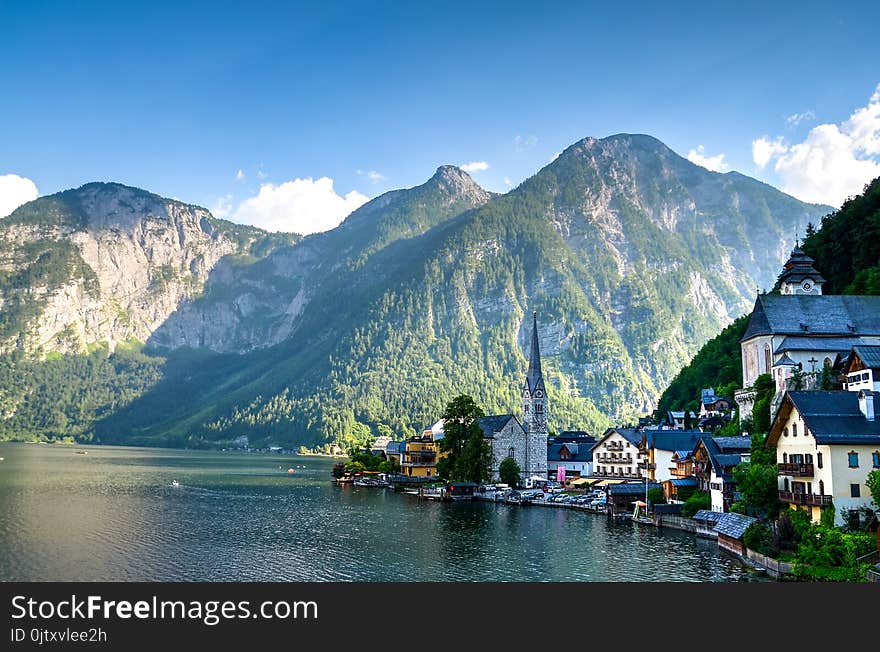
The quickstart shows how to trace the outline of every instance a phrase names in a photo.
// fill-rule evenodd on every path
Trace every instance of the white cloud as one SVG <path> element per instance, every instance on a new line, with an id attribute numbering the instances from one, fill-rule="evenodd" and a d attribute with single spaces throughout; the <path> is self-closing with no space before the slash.
<path id="1" fill-rule="evenodd" d="M 802 122 L 815 120 L 816 116 L 813 110 L 808 110 L 801 113 L 794 113 L 786 118 L 786 123 L 789 128 L 797 127 Z"/>
<path id="2" fill-rule="evenodd" d="M 765 136 L 753 141 L 753 160 L 762 168 L 775 159 L 774 170 L 779 177 L 784 191 L 804 201 L 839 205 L 848 197 L 861 193 L 866 183 L 880 175 L 880 84 L 866 106 L 856 109 L 847 120 L 839 124 L 821 124 L 811 129 L 804 142 L 789 145 L 781 138 L 771 141 Z"/>
<path id="3" fill-rule="evenodd" d="M 246 176 L 243 170 L 239 168 L 235 176 L 236 181 L 240 182 L 245 180 Z"/>
<path id="4" fill-rule="evenodd" d="M 358 168 L 357 173 L 360 176 L 364 176 L 371 182 L 375 184 L 386 180 L 386 177 L 377 171 L 374 170 L 366 171 L 359 169 Z"/>
<path id="5" fill-rule="evenodd" d="M 525 136 L 519 135 L 515 136 L 514 141 L 514 147 L 517 152 L 521 152 L 526 151 L 534 147 L 538 141 L 538 137 L 530 134 Z"/>
<path id="6" fill-rule="evenodd" d="M 230 217 L 233 211 L 232 201 L 234 197 L 232 194 L 227 194 L 217 200 L 211 210 L 211 211 L 216 217 L 226 218 Z"/>
<path id="7" fill-rule="evenodd" d="M 715 172 L 727 172 L 730 168 L 725 159 L 725 154 L 722 153 L 714 156 L 709 156 L 705 155 L 705 149 L 703 145 L 699 145 L 696 150 L 691 148 L 686 158 L 693 163 Z"/>
<path id="8" fill-rule="evenodd" d="M 461 165 L 460 168 L 464 171 L 470 173 L 488 170 L 490 166 L 488 162 L 484 161 L 474 161 Z"/>
<path id="9" fill-rule="evenodd" d="M 512 180 L 511 182 L 510 178 L 505 176 L 503 179 L 504 184 L 508 187 L 512 187 L 513 185 Z"/>
<path id="10" fill-rule="evenodd" d="M 22 204 L 33 200 L 38 197 L 38 191 L 36 186 L 32 180 L 15 174 L 7 174 L 5 175 L 0 175 L 0 218 L 6 217 Z"/>
<path id="11" fill-rule="evenodd" d="M 774 156 L 786 152 L 787 148 L 782 137 L 779 137 L 774 140 L 770 140 L 768 136 L 763 136 L 752 142 L 752 156 L 754 161 L 759 168 L 763 169 L 770 161 Z"/>
<path id="12" fill-rule="evenodd" d="M 327 177 L 316 178 L 299 178 L 276 185 L 271 183 L 262 184 L 258 194 L 241 202 L 234 211 L 230 210 L 231 197 L 227 196 L 218 201 L 218 206 L 230 208 L 227 215 L 236 222 L 253 225 L 271 231 L 281 231 L 307 234 L 331 230 L 353 211 L 365 203 L 370 198 L 354 190 L 342 195 L 337 194 L 333 187 L 333 180 Z"/>

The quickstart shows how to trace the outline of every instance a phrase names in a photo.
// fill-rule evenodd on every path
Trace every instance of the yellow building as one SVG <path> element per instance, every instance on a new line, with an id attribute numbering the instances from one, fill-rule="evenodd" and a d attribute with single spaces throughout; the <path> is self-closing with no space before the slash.
<path id="1" fill-rule="evenodd" d="M 439 450 L 439 442 L 443 437 L 444 432 L 442 420 L 434 424 L 431 428 L 424 430 L 421 435 L 413 437 L 406 441 L 405 449 L 401 455 L 400 465 L 402 474 L 409 477 L 433 477 L 437 475 L 436 467 L 437 461 L 446 453 Z"/>
<path id="2" fill-rule="evenodd" d="M 818 522 L 823 510 L 833 503 L 836 511 L 835 520 L 840 525 L 845 523 L 843 511 L 872 506 L 871 494 L 866 484 L 867 475 L 873 470 L 880 468 L 880 422 L 874 417 L 874 399 L 880 395 L 870 390 L 856 391 L 789 391 L 784 397 L 771 427 L 766 446 L 776 447 L 779 479 L 779 495 L 781 501 L 791 507 L 809 511 L 814 522 Z"/>

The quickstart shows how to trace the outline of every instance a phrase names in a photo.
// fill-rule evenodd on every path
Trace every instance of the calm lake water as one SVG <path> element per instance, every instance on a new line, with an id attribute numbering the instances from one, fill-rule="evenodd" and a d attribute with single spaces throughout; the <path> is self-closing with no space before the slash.
<path id="1" fill-rule="evenodd" d="M 0 443 L 0 536 L 0 580 L 51 581 L 474 581 L 737 581 L 750 579 L 749 573 L 710 542 L 683 533 L 632 524 L 611 524 L 604 517 L 572 510 L 479 503 L 439 504 L 380 489 L 338 487 L 329 481 L 333 461 L 325 458 L 93 446 L 83 447 Z M 182 486 L 170 487 L 175 478 Z"/>

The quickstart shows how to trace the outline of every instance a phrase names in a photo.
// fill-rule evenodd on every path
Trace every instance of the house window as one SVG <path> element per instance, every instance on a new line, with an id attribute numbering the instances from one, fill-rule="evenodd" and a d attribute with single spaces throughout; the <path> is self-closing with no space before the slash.
<path id="1" fill-rule="evenodd" d="M 817 465 L 819 469 L 823 468 L 823 455 L 820 451 L 817 454 Z"/>
<path id="2" fill-rule="evenodd" d="M 819 495 L 824 495 L 824 482 L 825 481 L 821 480 L 819 482 Z"/>
<path id="3" fill-rule="evenodd" d="M 858 468 L 859 464 L 858 459 L 858 453 L 853 451 L 848 453 L 848 464 L 849 468 Z"/>
<path id="4" fill-rule="evenodd" d="M 788 461 L 788 457 L 787 453 L 783 453 L 783 463 L 787 463 Z"/>
<path id="5" fill-rule="evenodd" d="M 859 498 L 860 496 L 860 485 L 858 484 L 852 484 L 850 485 L 851 491 L 851 497 L 855 498 Z"/>
<path id="6" fill-rule="evenodd" d="M 787 425 L 784 429 L 783 434 L 786 437 L 790 436 L 789 435 L 789 431 Z"/>
<path id="7" fill-rule="evenodd" d="M 797 429 L 797 425 L 798 424 L 794 423 L 792 425 L 792 436 L 795 437 L 798 435 Z"/>
<path id="8" fill-rule="evenodd" d="M 804 462 L 807 464 L 811 464 L 813 463 L 813 459 L 811 454 L 806 454 L 804 458 Z"/>
<path id="9" fill-rule="evenodd" d="M 872 454 L 872 466 L 875 468 L 880 468 L 880 451 L 874 451 Z"/>

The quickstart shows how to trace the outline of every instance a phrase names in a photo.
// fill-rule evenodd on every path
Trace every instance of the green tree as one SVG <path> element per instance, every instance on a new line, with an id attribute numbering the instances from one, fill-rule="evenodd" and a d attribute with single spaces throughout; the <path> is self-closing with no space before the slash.
<path id="1" fill-rule="evenodd" d="M 693 430 L 694 426 L 691 411 L 690 409 L 685 408 L 684 413 L 683 426 L 685 430 Z"/>
<path id="2" fill-rule="evenodd" d="M 460 456 L 453 470 L 453 479 L 467 482 L 480 483 L 489 480 L 491 476 L 492 455 L 490 447 L 481 430 L 477 425 L 473 424 L 470 435 L 467 440 Z"/>
<path id="3" fill-rule="evenodd" d="M 692 517 L 700 510 L 711 508 L 711 495 L 707 492 L 696 491 L 687 499 L 682 507 L 682 515 L 688 518 Z"/>
<path id="4" fill-rule="evenodd" d="M 665 496 L 662 488 L 655 487 L 648 490 L 647 498 L 649 503 L 656 505 L 657 504 L 665 504 L 666 502 Z"/>
<path id="5" fill-rule="evenodd" d="M 873 470 L 867 475 L 866 484 L 868 487 L 875 505 L 880 510 L 880 470 Z"/>
<path id="6" fill-rule="evenodd" d="M 756 392 L 755 402 L 753 408 L 752 421 L 752 425 L 754 432 L 765 434 L 769 432 L 770 426 L 770 411 L 771 403 L 775 393 L 775 383 L 770 374 L 761 374 L 756 379 L 752 387 Z"/>
<path id="7" fill-rule="evenodd" d="M 511 486 L 512 487 L 519 486 L 521 470 L 515 459 L 511 457 L 506 457 L 501 463 L 499 467 L 500 481 Z"/>
<path id="8" fill-rule="evenodd" d="M 775 519 L 779 512 L 778 487 L 778 480 L 776 466 L 754 462 L 745 462 L 733 468 L 733 476 L 745 506 L 748 513 L 763 519 Z"/>
<path id="9" fill-rule="evenodd" d="M 440 477 L 463 481 L 480 482 L 489 478 L 491 471 L 491 451 L 476 420 L 485 415 L 482 409 L 471 396 L 463 394 L 455 397 L 447 405 L 442 415 L 444 422 L 444 437 L 440 440 L 439 448 L 447 454 L 438 461 L 437 470 Z"/>

